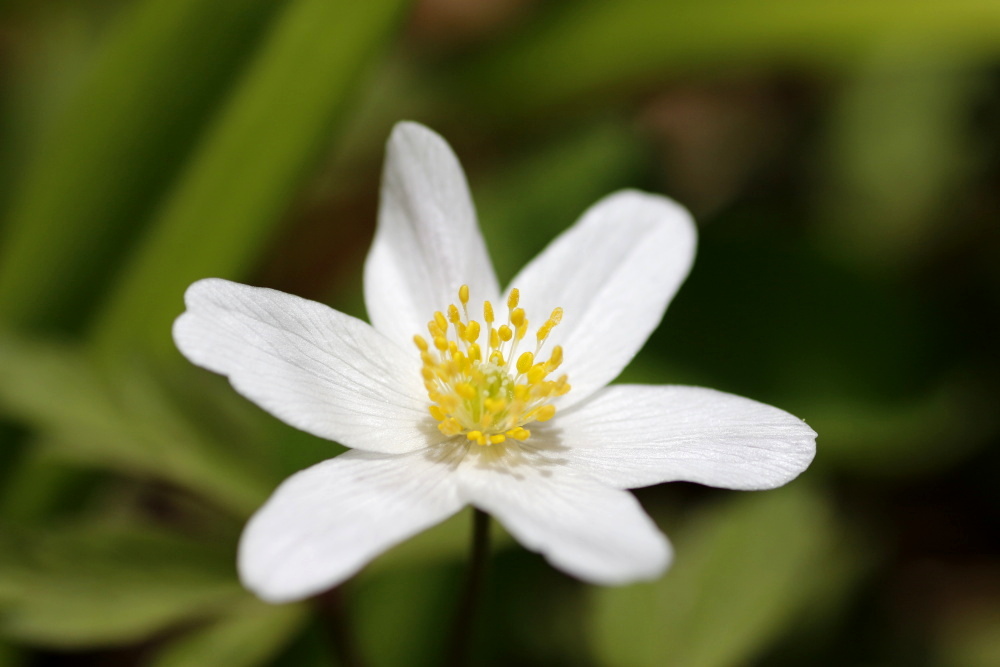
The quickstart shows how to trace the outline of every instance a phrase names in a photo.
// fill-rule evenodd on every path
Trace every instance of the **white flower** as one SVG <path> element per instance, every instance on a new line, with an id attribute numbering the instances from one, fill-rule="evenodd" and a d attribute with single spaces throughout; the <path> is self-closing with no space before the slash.
<path id="1" fill-rule="evenodd" d="M 174 324 L 174 341 L 191 362 L 227 376 L 237 391 L 292 426 L 354 449 L 296 474 L 284 482 L 247 525 L 240 544 L 239 567 L 244 584 L 266 600 L 277 602 L 303 598 L 342 582 L 387 548 L 441 521 L 470 504 L 495 516 L 525 547 L 540 552 L 555 566 L 590 583 L 619 584 L 658 577 L 672 558 L 669 544 L 627 489 L 680 480 L 733 489 L 768 489 L 787 483 L 807 467 L 815 453 L 815 433 L 800 420 L 776 408 L 710 389 L 678 386 L 607 385 L 627 365 L 657 325 L 692 264 L 696 233 L 688 212 L 664 197 L 633 191 L 618 192 L 598 202 L 513 279 L 515 289 L 501 294 L 461 168 L 446 141 L 421 125 L 402 122 L 389 139 L 377 232 L 365 266 L 365 299 L 372 325 L 313 302 L 272 290 L 207 278 L 187 290 L 185 311 Z"/>

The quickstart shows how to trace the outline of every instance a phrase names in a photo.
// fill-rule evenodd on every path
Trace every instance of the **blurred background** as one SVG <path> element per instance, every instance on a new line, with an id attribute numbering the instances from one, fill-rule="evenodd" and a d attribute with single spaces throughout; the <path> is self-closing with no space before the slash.
<path id="1" fill-rule="evenodd" d="M 299 604 L 269 607 L 242 590 L 235 577 L 234 548 L 244 521 L 285 475 L 343 450 L 283 425 L 236 396 L 225 380 L 187 364 L 168 334 L 188 283 L 215 275 L 300 294 L 362 317 L 361 268 L 373 231 L 384 142 L 398 119 L 421 120 L 450 140 L 466 169 L 502 282 L 601 195 L 634 186 L 675 197 L 696 213 L 702 238 L 694 269 L 657 332 L 621 380 L 705 385 L 775 404 L 805 419 L 820 433 L 817 461 L 801 478 L 774 493 L 737 493 L 678 483 L 636 493 L 677 548 L 675 567 L 656 583 L 613 590 L 581 585 L 514 543 L 498 527 L 485 604 L 473 641 L 476 664 L 600 666 L 873 665 L 986 667 L 1000 665 L 1000 358 L 998 352 L 1000 269 L 1000 4 L 993 0 L 483 0 L 6 0 L 0 17 L 0 667 L 317 665 L 440 665 L 463 574 L 470 523 L 468 511 L 384 555 L 336 592 Z"/>

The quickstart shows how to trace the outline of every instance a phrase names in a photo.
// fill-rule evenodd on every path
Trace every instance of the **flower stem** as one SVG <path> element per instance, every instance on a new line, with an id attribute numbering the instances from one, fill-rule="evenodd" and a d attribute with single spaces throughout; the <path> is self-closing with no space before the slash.
<path id="1" fill-rule="evenodd" d="M 331 647 L 339 663 L 345 667 L 364 667 L 364 663 L 359 653 L 354 638 L 343 592 L 341 587 L 336 587 L 316 597 L 321 615 L 327 619 Z"/>
<path id="2" fill-rule="evenodd" d="M 474 508 L 470 560 L 465 582 L 453 626 L 448 664 L 454 667 L 460 667 L 469 664 L 475 618 L 484 581 L 489 550 L 489 542 L 490 516 L 481 510 Z"/>

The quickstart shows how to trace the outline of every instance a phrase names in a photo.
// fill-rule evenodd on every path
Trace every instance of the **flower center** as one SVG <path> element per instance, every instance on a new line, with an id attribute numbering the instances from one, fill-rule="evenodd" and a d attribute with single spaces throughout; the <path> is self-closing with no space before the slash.
<path id="1" fill-rule="evenodd" d="M 557 410 L 550 400 L 569 392 L 566 374 L 553 381 L 547 377 L 562 364 L 563 352 L 560 346 L 553 347 L 548 359 L 540 362 L 539 356 L 551 331 L 562 320 L 563 310 L 555 307 L 548 319 L 536 332 L 534 350 L 518 352 L 527 334 L 529 323 L 523 308 L 518 307 L 519 290 L 512 289 L 507 300 L 507 322 L 497 325 L 492 304 L 488 300 L 483 303 L 483 325 L 468 316 L 469 288 L 463 284 L 458 293 L 460 306 L 453 304 L 448 307 L 447 316 L 439 310 L 428 324 L 430 343 L 420 335 L 413 336 L 424 363 L 421 372 L 431 403 L 429 410 L 442 433 L 451 436 L 462 434 L 479 445 L 499 444 L 510 438 L 523 442 L 530 437 L 530 431 L 523 426 L 535 421 L 543 422 L 552 418 Z"/>

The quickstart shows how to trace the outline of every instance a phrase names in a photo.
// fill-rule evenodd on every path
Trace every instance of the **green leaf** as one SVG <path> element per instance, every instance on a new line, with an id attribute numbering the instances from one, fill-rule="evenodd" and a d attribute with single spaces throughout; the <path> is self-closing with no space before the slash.
<path id="1" fill-rule="evenodd" d="M 302 627 L 307 617 L 307 608 L 303 605 L 269 605 L 249 597 L 219 620 L 180 639 L 171 643 L 150 663 L 151 667 L 203 667 L 207 665 L 224 665 L 228 667 L 250 667 L 267 664 L 274 655 L 283 648 Z"/>
<path id="2" fill-rule="evenodd" d="M 79 87 L 48 132 L 21 183 L 0 244 L 0 318 L 19 326 L 77 328 L 113 275 L 121 257 L 188 154 L 206 122 L 235 77 L 269 17 L 283 4 L 283 0 L 146 0 L 129 6 Z"/>
<path id="3" fill-rule="evenodd" d="M 183 620 L 205 617 L 246 595 L 235 578 L 234 553 L 148 528 L 94 523 L 77 525 L 35 533 L 4 535 L 0 564 L 0 607 L 4 608 L 0 623 L 4 635 L 30 643 L 67 648 L 136 642 Z"/>
<path id="4" fill-rule="evenodd" d="M 546 107 L 560 105 L 587 94 L 618 100 L 609 90 L 634 88 L 638 84 L 653 84 L 666 73 L 688 71 L 722 64 L 742 67 L 767 62 L 839 64 L 852 61 L 888 36 L 928 50 L 944 50 L 973 60 L 986 52 L 996 54 L 1000 40 L 1000 6 L 990 0 L 850 0 L 836 2 L 821 0 L 723 0 L 712 2 L 697 0 L 621 0 L 614 2 L 591 1 L 558 4 L 534 24 L 505 43 L 477 58 L 467 59 L 450 75 L 463 96 L 473 99 L 482 111 L 497 116 L 529 114 Z"/>
<path id="5" fill-rule="evenodd" d="M 710 514 L 696 519 L 675 538 L 675 565 L 662 579 L 652 583 L 620 588 L 599 588 L 594 591 L 595 644 L 604 665 L 710 667 L 747 664 L 758 651 L 775 638 L 809 599 L 816 581 L 830 564 L 838 565 L 839 558 L 830 558 L 835 529 L 821 497 L 800 482 L 784 489 L 734 497 Z"/>
<path id="6" fill-rule="evenodd" d="M 226 438 L 213 438 L 194 426 L 142 368 L 115 369 L 114 374 L 102 369 L 77 347 L 0 336 L 0 408 L 9 415 L 40 429 L 51 453 L 65 460 L 121 470 L 167 480 L 196 491 L 240 516 L 248 515 L 260 504 L 276 481 L 264 471 L 260 461 L 247 456 L 240 442 L 230 443 Z"/>
<path id="7" fill-rule="evenodd" d="M 182 294 L 191 281 L 210 276 L 234 278 L 243 275 L 265 245 L 301 185 L 301 179 L 327 149 L 335 122 L 351 101 L 355 83 L 390 33 L 404 0 L 374 0 L 362 3 L 345 0 L 297 0 L 282 14 L 240 88 L 233 94 L 132 260 L 97 329 L 98 340 L 113 356 L 136 344 L 159 353 L 173 350 L 169 325 L 182 309 Z"/>

